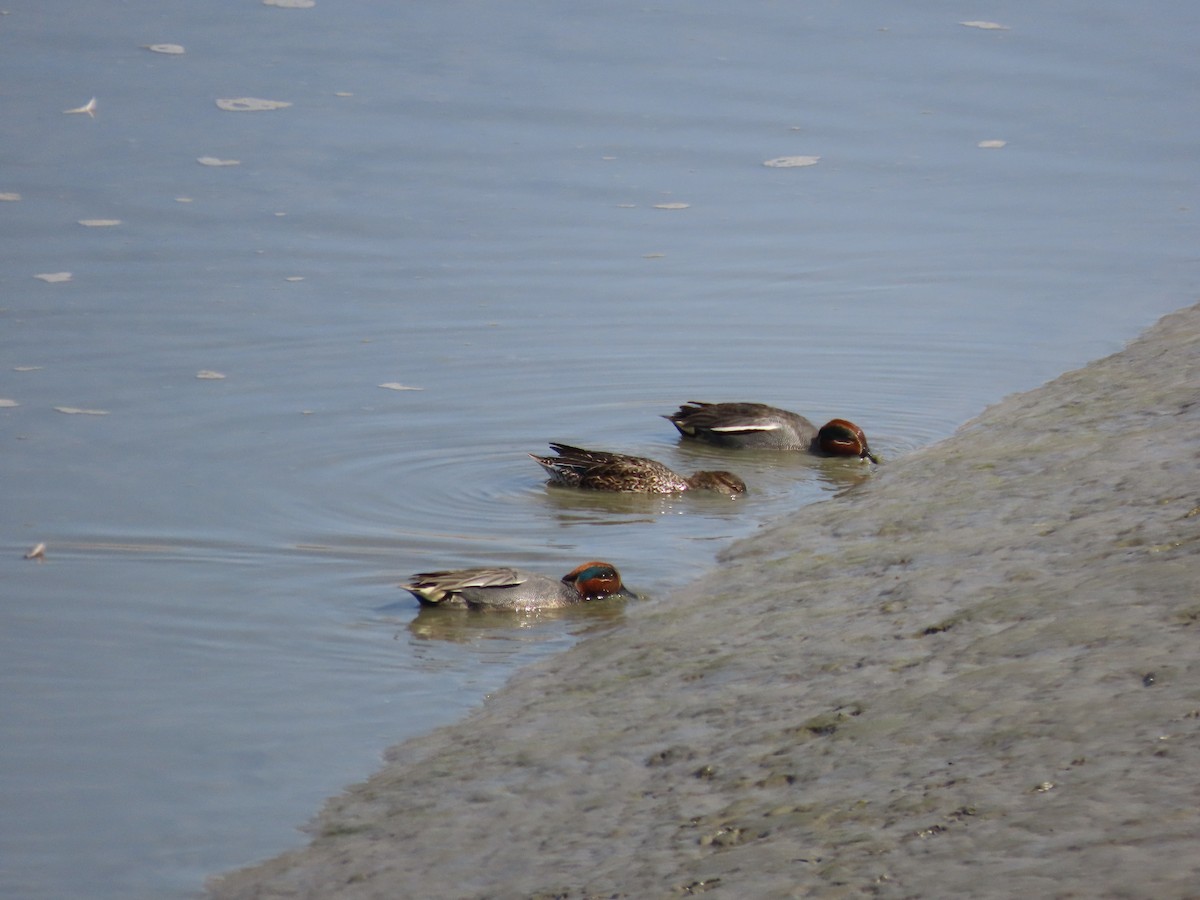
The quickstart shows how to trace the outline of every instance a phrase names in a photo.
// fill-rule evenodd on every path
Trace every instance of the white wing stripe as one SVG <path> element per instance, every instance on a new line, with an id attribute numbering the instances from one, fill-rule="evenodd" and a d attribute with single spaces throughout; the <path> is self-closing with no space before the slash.
<path id="1" fill-rule="evenodd" d="M 746 424 L 719 426 L 714 426 L 709 429 L 714 432 L 721 432 L 736 433 L 754 431 L 761 431 L 766 432 L 778 430 L 783 426 L 779 423 L 772 422 L 760 424 Z"/>

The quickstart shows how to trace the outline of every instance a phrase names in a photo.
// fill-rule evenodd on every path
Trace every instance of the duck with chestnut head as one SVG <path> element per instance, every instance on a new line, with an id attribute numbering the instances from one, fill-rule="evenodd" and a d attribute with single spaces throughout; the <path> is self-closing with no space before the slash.
<path id="1" fill-rule="evenodd" d="M 613 597 L 629 599 L 635 596 L 623 586 L 619 573 L 611 563 L 592 561 L 580 565 L 559 579 L 540 574 L 507 567 L 493 567 L 419 573 L 401 587 L 414 595 L 423 606 L 480 610 L 505 610 L 522 611 L 563 607 Z"/>
<path id="2" fill-rule="evenodd" d="M 848 420 L 836 418 L 819 428 L 802 415 L 760 403 L 736 402 L 710 403 L 689 401 L 672 414 L 665 416 L 679 431 L 682 436 L 728 448 L 757 448 L 809 452 L 820 456 L 853 457 L 878 463 L 879 459 L 870 449 L 863 430 Z"/>

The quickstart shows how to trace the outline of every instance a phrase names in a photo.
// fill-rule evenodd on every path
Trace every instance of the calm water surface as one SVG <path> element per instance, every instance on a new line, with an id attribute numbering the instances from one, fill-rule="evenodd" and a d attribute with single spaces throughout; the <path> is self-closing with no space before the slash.
<path id="1" fill-rule="evenodd" d="M 852 417 L 892 459 L 946 435 L 988 403 L 1105 354 L 1196 294 L 1197 7 L 1193 2 L 998 4 L 968 10 L 939 2 L 559 4 L 321 2 L 305 11 L 227 0 L 196 5 L 132 0 L 98 11 L 80 0 L 16 0 L 0 21 L 0 417 L 0 697 L 0 896 L 183 897 L 210 875 L 294 845 L 322 798 L 375 769 L 384 747 L 462 716 L 515 669 L 636 614 L 620 607 L 509 621 L 421 613 L 395 583 L 419 569 L 509 562 L 560 575 L 588 558 L 612 559 L 650 604 L 703 573 L 723 544 L 802 504 L 833 496 L 870 474 L 857 464 L 727 455 L 679 445 L 662 416 L 684 400 L 759 399 L 823 418 Z M 527 454 L 554 440 L 652 455 L 681 469 L 734 468 L 752 485 L 746 498 L 606 498 L 546 489 Z M 224 112 L 213 101 L 244 96 L 291 102 L 276 111 Z M 811 168 L 766 168 L 765 159 L 820 155 Z M 182 56 L 144 49 L 167 41 L 185 46 Z M 1008 29 L 962 27 L 966 19 L 990 19 Z M 96 96 L 95 115 L 63 114 Z M 237 166 L 200 166 L 198 157 L 241 161 Z M 44 540 L 44 562 L 21 559 Z"/>

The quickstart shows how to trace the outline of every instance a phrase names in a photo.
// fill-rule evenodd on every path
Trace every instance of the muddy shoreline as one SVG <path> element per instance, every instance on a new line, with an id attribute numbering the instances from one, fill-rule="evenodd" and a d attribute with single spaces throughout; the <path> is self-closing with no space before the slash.
<path id="1" fill-rule="evenodd" d="M 1123 351 L 990 408 L 946 441 L 887 464 L 863 485 L 801 511 L 726 550 L 719 569 L 687 590 L 631 610 L 632 628 L 593 638 L 522 673 L 466 720 L 396 747 L 381 772 L 330 801 L 313 824 L 311 845 L 217 879 L 208 887 L 212 898 L 498 898 L 863 896 L 1194 896 L 1200 873 L 1200 494 L 1200 305 L 1169 315 Z"/>

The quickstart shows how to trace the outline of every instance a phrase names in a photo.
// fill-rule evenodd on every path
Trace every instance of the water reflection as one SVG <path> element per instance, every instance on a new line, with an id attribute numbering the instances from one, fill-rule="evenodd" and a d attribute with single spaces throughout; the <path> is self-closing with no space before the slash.
<path id="1" fill-rule="evenodd" d="M 406 626 L 410 635 L 419 640 L 437 640 L 475 646 L 487 641 L 504 642 L 535 640 L 564 632 L 574 638 L 610 630 L 618 626 L 623 620 L 625 604 L 632 601 L 609 598 L 570 607 L 520 612 L 456 610 L 422 607 Z"/>
<path id="2" fill-rule="evenodd" d="M 664 515 L 688 515 L 724 517 L 736 516 L 738 497 L 727 497 L 709 492 L 691 491 L 679 494 L 656 494 L 584 490 L 548 483 L 543 486 L 546 508 L 552 512 L 559 524 L 565 527 L 576 525 L 626 527 L 636 524 L 651 524 Z"/>

